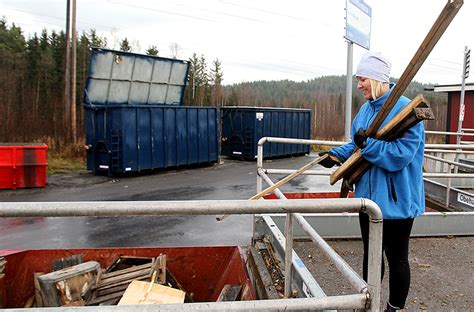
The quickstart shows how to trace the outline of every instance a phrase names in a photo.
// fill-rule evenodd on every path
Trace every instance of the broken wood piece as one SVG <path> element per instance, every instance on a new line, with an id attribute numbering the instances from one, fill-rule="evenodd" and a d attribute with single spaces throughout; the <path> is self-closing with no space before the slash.
<path id="1" fill-rule="evenodd" d="M 44 274 L 43 272 L 37 272 L 33 274 L 34 283 L 35 291 L 35 301 L 36 307 L 43 307 L 43 298 L 41 288 L 39 282 L 38 277 Z"/>
<path id="2" fill-rule="evenodd" d="M 424 118 L 433 119 L 434 116 L 429 105 L 421 94 L 418 95 L 410 102 L 381 129 L 377 133 L 374 137 L 380 140 L 392 140 L 401 135 L 414 125 L 422 120 L 417 118 Z M 330 175 L 330 184 L 333 185 L 340 179 L 344 177 L 346 179 L 353 174 L 364 160 L 361 154 L 360 149 L 356 149 L 354 153 L 337 169 Z M 347 181 L 351 185 L 356 181 L 353 179 Z M 421 112 L 415 108 L 421 108 L 426 109 Z"/>
<path id="3" fill-rule="evenodd" d="M 155 260 L 153 265 L 152 268 L 152 277 L 155 272 L 158 274 L 154 275 L 157 277 L 157 282 L 153 277 L 151 280 L 152 283 L 158 283 L 162 285 L 166 284 L 166 270 L 167 272 L 166 263 L 166 255 L 162 254 L 160 254 Z"/>
<path id="4" fill-rule="evenodd" d="M 163 304 L 182 303 L 184 302 L 185 294 L 183 291 L 169 287 L 158 284 L 154 284 L 149 282 L 133 281 L 128 287 L 118 304 L 119 305 L 142 304 Z"/>
<path id="5" fill-rule="evenodd" d="M 53 261 L 51 267 L 52 271 L 56 271 L 79 264 L 83 263 L 84 262 L 82 254 L 77 254 L 67 257 L 57 259 Z"/>
<path id="6" fill-rule="evenodd" d="M 237 301 L 239 300 L 239 296 L 241 292 L 242 288 L 240 285 L 235 285 L 225 284 L 217 300 L 215 301 L 220 302 L 233 301 Z"/>
<path id="7" fill-rule="evenodd" d="M 29 308 L 33 307 L 35 301 L 35 297 L 34 295 L 30 297 L 29 297 L 25 304 L 24 303 L 24 308 Z"/>
<path id="8" fill-rule="evenodd" d="M 100 270 L 100 264 L 95 261 L 90 261 L 42 275 L 37 278 L 39 282 L 43 297 L 43 304 L 47 307 L 57 307 L 82 299 L 82 292 L 90 283 L 94 283 L 99 270 Z"/>
<path id="9" fill-rule="evenodd" d="M 139 281 L 143 280 L 147 280 L 151 277 L 153 268 L 157 262 L 154 258 L 121 257 L 120 257 L 120 259 L 114 260 L 113 267 L 109 266 L 109 268 L 116 269 L 120 267 L 124 269 L 112 271 L 113 272 L 103 273 L 98 281 L 92 288 L 92 294 L 86 301 L 86 305 L 94 305 L 111 304 L 111 302 L 118 301 L 121 297 L 131 282 L 135 280 Z M 140 265 L 134 265 L 129 262 L 136 263 L 145 263 Z"/>
<path id="10" fill-rule="evenodd" d="M 105 272 L 108 273 L 125 269 L 132 267 L 141 265 L 149 263 L 152 263 L 154 258 L 152 257 L 144 257 L 128 256 L 124 256 L 122 255 L 115 258 L 110 265 L 106 268 Z"/>

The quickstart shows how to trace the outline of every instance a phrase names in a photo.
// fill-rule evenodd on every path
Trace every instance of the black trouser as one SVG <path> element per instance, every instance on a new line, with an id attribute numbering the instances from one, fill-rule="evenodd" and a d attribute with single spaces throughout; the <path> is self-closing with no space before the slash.
<path id="1" fill-rule="evenodd" d="M 409 246 L 409 240 L 414 218 L 408 218 L 410 219 L 383 220 L 383 240 L 382 247 L 387 259 L 389 267 L 389 302 L 393 307 L 404 308 L 410 285 L 410 269 L 408 260 Z M 369 216 L 365 213 L 359 213 L 359 220 L 364 248 L 363 267 L 363 277 L 366 282 L 367 280 L 368 252 Z M 384 262 L 382 258 L 382 279 L 384 274 Z"/>

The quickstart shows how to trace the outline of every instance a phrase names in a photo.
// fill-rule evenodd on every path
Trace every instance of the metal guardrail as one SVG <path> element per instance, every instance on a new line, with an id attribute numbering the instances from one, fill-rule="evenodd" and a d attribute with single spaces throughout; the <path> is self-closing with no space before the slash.
<path id="1" fill-rule="evenodd" d="M 53 311 L 76 311 L 80 310 L 101 311 L 158 311 L 253 311 L 298 311 L 306 309 L 316 310 L 331 309 L 369 309 L 369 311 L 378 311 L 380 306 L 381 254 L 382 224 L 382 215 L 379 207 L 374 202 L 364 199 L 319 199 L 315 200 L 294 200 L 290 201 L 278 200 L 273 201 L 235 200 L 183 201 L 153 201 L 121 202 L 0 202 L 0 217 L 69 217 L 90 216 L 94 217 L 115 216 L 143 216 L 244 214 L 339 212 L 346 212 L 355 210 L 365 210 L 371 218 L 370 231 L 369 266 L 374 268 L 369 273 L 367 285 L 364 281 L 358 283 L 362 288 L 358 294 L 343 296 L 335 296 L 319 298 L 288 299 L 253 301 L 192 303 L 149 306 L 132 305 L 125 307 L 68 307 L 54 308 Z M 28 309 L 28 311 L 44 311 L 44 309 Z M 13 309 L 17 311 L 24 309 Z"/>
<path id="2" fill-rule="evenodd" d="M 472 166 L 455 161 L 448 160 L 430 155 L 426 154 L 431 152 L 451 154 L 474 154 L 474 144 L 425 144 L 425 158 L 446 163 L 451 165 L 455 168 L 454 172 L 424 172 L 423 175 L 426 178 L 447 178 L 449 182 L 445 185 L 446 191 L 446 209 L 449 205 L 450 195 L 452 189 L 451 182 L 451 178 L 474 178 L 474 174 L 470 173 L 458 173 L 457 168 L 462 167 L 472 170 Z M 284 169 L 267 169 L 263 168 L 263 145 L 267 142 L 294 144 L 307 144 L 314 145 L 339 146 L 346 143 L 346 142 L 341 141 L 310 140 L 270 137 L 265 137 L 260 139 L 258 147 L 262 149 L 262 158 L 259 162 L 259 149 L 257 156 L 257 171 L 266 174 L 290 174 L 295 172 L 298 170 Z M 332 173 L 329 170 L 324 172 L 312 170 L 308 170 L 300 174 L 305 175 L 315 175 L 328 176 Z M 257 192 L 261 192 L 263 179 L 259 173 L 257 176 Z M 433 131 L 426 131 L 427 134 L 435 132 Z"/>
<path id="3" fill-rule="evenodd" d="M 295 214 L 287 212 L 285 220 L 285 235 L 286 239 L 285 244 L 285 272 L 291 272 L 291 254 L 287 251 L 292 250 L 293 238 L 293 218 L 295 218 L 309 236 L 329 257 L 333 261 L 344 276 L 349 279 L 352 285 L 357 287 L 359 282 L 357 274 L 353 273 L 345 261 L 336 254 L 331 253 L 331 249 L 301 214 Z M 269 137 L 263 137 L 258 141 L 257 158 L 257 193 L 262 192 L 264 181 L 271 186 L 275 184 L 266 174 L 292 174 L 299 170 L 277 169 L 263 169 L 263 145 L 268 142 L 294 144 L 324 145 L 333 146 L 343 145 L 346 142 L 296 139 Z M 426 144 L 425 147 L 434 149 L 441 148 L 449 150 L 456 149 L 455 153 L 459 153 L 462 149 L 474 149 L 474 145 L 446 144 Z M 464 174 L 460 174 L 456 173 L 425 173 L 424 175 L 432 177 L 446 177 L 450 178 L 461 177 L 474 177 L 474 175 Z M 369 271 L 376 271 L 380 270 L 380 265 L 371 261 L 369 256 Z M 289 294 L 290 289 L 286 287 L 291 281 L 291 276 L 287 273 L 285 276 L 285 295 Z M 330 175 L 330 173 L 324 173 L 308 170 L 300 174 L 319 175 Z M 277 187 L 274 191 L 278 198 L 286 200 L 285 196 Z M 379 293 L 374 300 L 380 300 Z M 457 165 L 459 162 L 453 162 Z"/>

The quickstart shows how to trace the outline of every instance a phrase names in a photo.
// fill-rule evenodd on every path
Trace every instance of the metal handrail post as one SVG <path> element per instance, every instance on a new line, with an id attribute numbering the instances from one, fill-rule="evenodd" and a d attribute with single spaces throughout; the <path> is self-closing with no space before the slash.
<path id="1" fill-rule="evenodd" d="M 370 298 L 370 306 L 365 307 L 372 311 L 379 311 L 381 287 L 381 272 L 383 220 L 381 212 L 376 204 L 370 200 L 362 199 L 361 211 L 366 211 L 369 215 L 370 220 L 369 231 L 369 246 L 368 257 L 369 261 L 368 266 L 369 270 L 368 283 L 362 280 L 358 274 L 338 255 L 311 226 L 299 212 L 294 214 L 295 220 L 300 224 L 303 229 L 311 238 L 326 254 L 334 263 L 336 267 L 348 280 L 355 289 L 362 293 L 367 293 Z M 268 176 L 264 172 L 262 168 L 258 172 L 269 185 L 274 184 Z M 278 188 L 274 190 L 277 196 L 281 199 L 287 199 Z"/>
<path id="2" fill-rule="evenodd" d="M 292 273 L 291 269 L 292 265 L 293 238 L 293 218 L 292 213 L 287 213 L 285 221 L 285 280 L 284 295 L 287 299 L 291 296 L 292 292 L 291 286 L 292 280 Z M 263 146 L 267 140 L 267 137 L 263 137 L 258 141 L 257 156 L 257 194 L 262 191 L 262 178 L 259 173 L 263 168 Z"/>

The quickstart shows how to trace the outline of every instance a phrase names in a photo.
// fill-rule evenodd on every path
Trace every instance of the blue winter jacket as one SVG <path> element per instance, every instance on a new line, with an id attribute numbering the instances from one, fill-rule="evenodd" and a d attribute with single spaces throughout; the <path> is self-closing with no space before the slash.
<path id="1" fill-rule="evenodd" d="M 366 145 L 361 151 L 362 156 L 373 165 L 360 179 L 355 185 L 355 197 L 371 199 L 380 206 L 384 219 L 398 219 L 413 218 L 422 214 L 425 208 L 424 185 L 422 173 L 422 167 L 424 156 L 425 135 L 423 122 L 420 122 L 407 131 L 402 137 L 392 141 L 384 141 L 371 138 L 367 138 Z M 355 117 L 352 124 L 352 137 L 360 127 L 367 130 L 396 84 L 391 83 L 389 92 L 375 100 L 369 100 L 361 108 Z M 343 162 L 351 156 L 356 147 L 353 141 L 339 147 L 330 149 L 330 154 L 334 155 Z M 402 96 L 382 124 L 381 128 L 395 116 L 403 107 L 409 103 L 410 99 Z"/>

